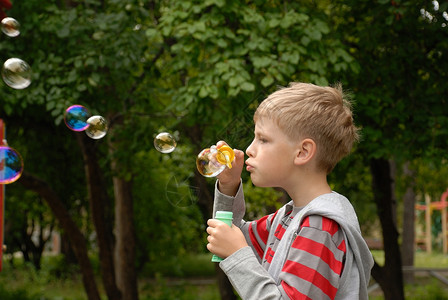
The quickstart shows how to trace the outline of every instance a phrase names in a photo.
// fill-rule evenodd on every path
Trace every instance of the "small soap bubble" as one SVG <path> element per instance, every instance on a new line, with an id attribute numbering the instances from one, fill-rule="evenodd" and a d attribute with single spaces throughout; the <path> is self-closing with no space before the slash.
<path id="1" fill-rule="evenodd" d="M 86 120 L 89 125 L 88 127 L 85 131 L 87 135 L 88 136 L 93 139 L 100 139 L 106 135 L 108 130 L 108 124 L 105 118 L 101 116 L 97 115 L 95 115 Z"/>
<path id="2" fill-rule="evenodd" d="M 20 25 L 18 21 L 13 18 L 9 17 L 6 17 L 2 19 L 1 24 L 1 28 L 4 34 L 5 34 L 10 37 L 17 37 L 20 33 Z"/>
<path id="3" fill-rule="evenodd" d="M 6 146 L 0 146 L 0 184 L 8 184 L 13 182 L 20 178 L 23 171 L 23 161 L 21 155 L 17 151 L 10 147 Z"/>
<path id="4" fill-rule="evenodd" d="M 17 89 L 24 89 L 30 85 L 31 81 L 31 67 L 24 61 L 18 58 L 11 58 L 4 62 L 2 70 L 2 77 L 5 83 L 12 88 Z"/>
<path id="5" fill-rule="evenodd" d="M 175 138 L 169 133 L 167 132 L 162 132 L 157 135 L 154 140 L 154 146 L 159 152 L 164 153 L 170 153 L 174 151 L 177 145 Z"/>
<path id="6" fill-rule="evenodd" d="M 90 117 L 90 113 L 89 112 L 84 106 L 80 105 L 73 105 L 69 107 L 65 110 L 64 117 L 64 121 L 67 127 L 72 130 L 75 131 L 83 131 L 85 130 L 89 127 L 89 123 L 87 123 L 88 118 Z"/>

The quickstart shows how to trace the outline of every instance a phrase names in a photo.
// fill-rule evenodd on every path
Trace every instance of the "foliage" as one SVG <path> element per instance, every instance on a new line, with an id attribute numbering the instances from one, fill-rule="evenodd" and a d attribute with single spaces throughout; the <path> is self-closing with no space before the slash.
<path id="1" fill-rule="evenodd" d="M 340 81 L 355 94 L 355 120 L 362 127 L 363 139 L 355 153 L 341 162 L 330 176 L 331 187 L 345 195 L 353 202 L 361 222 L 367 230 L 374 217 L 368 158 L 394 158 L 400 163 L 411 159 L 418 174 L 418 189 L 436 196 L 445 185 L 445 162 L 440 160 L 446 150 L 448 117 L 444 113 L 446 105 L 447 31 L 442 25 L 445 3 L 438 9 L 423 1 L 305 1 L 297 2 L 215 0 L 201 1 L 55 1 L 15 1 L 11 14 L 21 22 L 21 36 L 15 39 L 5 38 L 0 41 L 0 58 L 21 57 L 33 67 L 33 83 L 25 90 L 13 90 L 0 82 L 0 116 L 8 125 L 8 140 L 24 157 L 26 170 L 51 183 L 86 236 L 91 233 L 91 226 L 82 160 L 75 136 L 63 125 L 63 112 L 70 104 L 83 104 L 94 114 L 105 115 L 114 131 L 96 144 L 109 194 L 114 193 L 110 176 L 117 175 L 133 182 L 135 224 L 138 246 L 138 265 L 144 271 L 158 273 L 153 267 L 157 261 L 178 262 L 189 252 L 205 252 L 204 214 L 197 202 L 201 192 L 194 180 L 194 156 L 198 148 L 210 146 L 219 140 L 226 140 L 235 148 L 244 149 L 249 145 L 253 131 L 252 114 L 259 102 L 275 88 L 296 80 L 311 82 L 322 85 Z M 16 222 L 24 209 L 45 216 L 45 224 L 52 222 L 49 211 L 39 203 L 34 194 L 25 192 L 16 184 L 7 187 L 7 215 Z M 277 191 L 253 188 L 246 174 L 242 174 L 250 218 L 258 216 L 277 206 L 275 200 L 281 196 Z M 154 133 L 161 131 L 175 132 L 179 144 L 175 152 L 166 155 L 156 152 L 152 145 Z M 120 169 L 113 174 L 109 167 L 112 158 L 121 161 Z M 405 190 L 406 183 L 398 173 L 398 196 Z M 109 149 L 107 140 L 118 147 Z"/>
<path id="2" fill-rule="evenodd" d="M 332 189 L 345 196 L 350 200 L 356 210 L 363 233 L 367 236 L 371 235 L 374 231 L 379 229 L 375 227 L 377 217 L 377 213 L 373 198 L 371 187 L 371 175 L 368 165 L 360 153 L 355 149 L 352 154 L 345 158 L 337 164 L 335 168 L 329 176 L 328 180 Z"/>
<path id="3" fill-rule="evenodd" d="M 283 192 L 270 188 L 261 189 L 254 187 L 250 179 L 243 184 L 244 191 L 245 195 L 246 207 L 246 213 L 244 218 L 248 220 L 254 220 L 266 215 L 272 213 L 278 209 L 283 205 L 282 201 Z"/>
<path id="4" fill-rule="evenodd" d="M 169 260 L 174 256 L 183 256 L 187 252 L 200 252 L 204 251 L 205 233 L 205 226 L 197 206 L 196 189 L 189 184 L 189 180 L 192 176 L 194 160 L 184 159 L 192 156 L 189 149 L 183 146 L 178 146 L 175 152 L 168 154 L 161 154 L 153 149 L 136 153 L 135 157 L 140 164 L 135 166 L 134 171 L 139 174 L 135 180 L 135 222 L 139 244 L 137 248 L 140 257 L 149 261 L 149 265 L 158 260 Z M 149 240 L 158 242 L 154 243 L 148 243 Z M 140 264 L 146 262 L 140 260 Z M 146 184 L 151 181 L 151 185 Z"/>
<path id="5" fill-rule="evenodd" d="M 0 285 L 0 298 L 3 300 L 15 300 L 19 299 L 22 300 L 27 300 L 36 299 L 36 296 L 32 295 L 29 294 L 26 289 L 18 289 L 14 290 L 6 289 L 4 286 Z"/>
<path id="6" fill-rule="evenodd" d="M 159 279 L 168 278 L 209 278 L 215 276 L 215 264 L 211 262 L 212 255 L 210 253 L 198 254 L 190 254 L 192 253 L 179 256 L 168 257 L 163 260 L 156 260 L 146 265 L 145 268 L 141 274 L 143 278 L 147 277 Z"/>
<path id="7" fill-rule="evenodd" d="M 140 297 L 143 300 L 158 300 L 156 299 L 173 300 L 181 299 L 186 300 L 216 300 L 220 299 L 219 293 L 216 287 L 212 285 L 200 286 L 189 285 L 188 283 L 178 284 L 174 286 L 170 285 L 163 279 L 159 279 L 156 283 L 157 284 L 149 285 L 146 288 L 151 291 L 147 296 Z"/>
<path id="8" fill-rule="evenodd" d="M 406 299 L 413 299 L 417 300 L 421 299 L 434 300 L 441 300 L 448 299 L 448 291 L 445 289 L 440 287 L 440 282 L 439 282 L 435 279 L 433 279 L 430 283 L 424 286 L 411 286 L 407 289 L 412 291 L 407 292 L 410 293 Z"/>
<path id="9" fill-rule="evenodd" d="M 339 24 L 338 32 L 342 34 L 346 45 L 350 46 L 350 52 L 362 67 L 359 74 L 346 73 L 346 79 L 354 93 L 358 104 L 357 116 L 363 128 L 364 140 L 369 143 L 361 143 L 360 148 L 368 157 L 379 158 L 392 158 L 402 161 L 424 156 L 431 157 L 438 160 L 446 149 L 448 119 L 444 111 L 446 99 L 442 96 L 447 92 L 446 80 L 447 60 L 443 58 L 447 48 L 446 38 L 448 33 L 443 24 L 442 10 L 428 7 L 431 2 L 417 1 L 339 1 L 337 16 L 345 20 Z M 430 22 L 421 14 L 424 10 L 437 16 L 437 21 Z"/>
<path id="10" fill-rule="evenodd" d="M 194 124 L 202 126 L 205 139 L 217 138 L 216 133 L 236 116 L 244 115 L 243 111 L 254 99 L 258 99 L 260 95 L 266 96 L 276 85 L 287 85 L 290 81 L 299 80 L 310 81 L 320 84 L 327 84 L 326 71 L 333 68 L 348 69 L 353 66 L 352 60 L 339 41 L 332 38 L 331 31 L 326 22 L 326 14 L 312 3 L 285 3 L 281 5 L 275 2 L 219 1 L 207 1 L 203 2 L 191 1 L 171 1 L 162 7 L 160 21 L 157 25 L 146 30 L 147 37 L 166 52 L 167 56 L 160 71 L 163 78 L 172 78 L 177 88 L 167 91 L 172 97 L 172 102 L 168 108 L 185 117 L 183 122 L 190 126 Z"/>
<path id="11" fill-rule="evenodd" d="M 82 208 L 86 206 L 83 165 L 71 134 L 67 129 L 55 126 L 52 120 L 48 120 L 42 110 L 33 105 L 24 117 L 23 115 L 1 116 L 6 124 L 7 138 L 9 145 L 17 150 L 23 158 L 25 172 L 36 174 L 40 179 L 51 183 L 52 187 L 60 197 L 64 204 L 72 213 L 74 219 L 86 233 L 90 232 L 90 227 L 86 219 L 86 210 Z M 54 217 L 50 210 L 41 197 L 34 193 L 23 189 L 19 181 L 6 186 L 5 209 L 6 218 L 5 223 L 5 240 L 8 246 L 8 251 L 12 252 L 21 249 L 32 256 L 37 254 L 29 246 L 25 247 L 32 235 L 31 227 L 35 229 L 37 234 L 39 227 L 46 230 L 55 225 Z M 45 232 L 43 237 L 47 238 L 49 233 Z"/>

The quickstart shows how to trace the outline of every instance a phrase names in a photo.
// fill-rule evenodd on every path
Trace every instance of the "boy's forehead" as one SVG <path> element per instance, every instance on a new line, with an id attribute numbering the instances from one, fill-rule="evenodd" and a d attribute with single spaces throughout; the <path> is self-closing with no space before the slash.
<path id="1" fill-rule="evenodd" d="M 260 132 L 266 131 L 270 129 L 277 129 L 279 128 L 276 122 L 270 118 L 266 117 L 261 117 L 263 118 L 258 118 L 256 122 L 255 123 L 255 131 L 262 131 Z"/>

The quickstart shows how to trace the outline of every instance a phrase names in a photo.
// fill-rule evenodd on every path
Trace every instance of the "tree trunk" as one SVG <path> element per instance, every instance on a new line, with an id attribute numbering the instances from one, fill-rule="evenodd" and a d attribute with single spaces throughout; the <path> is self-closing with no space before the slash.
<path id="1" fill-rule="evenodd" d="M 70 265 L 75 264 L 77 263 L 76 256 L 73 250 L 73 246 L 72 246 L 69 238 L 65 232 L 61 232 L 60 235 L 60 251 L 63 256 L 64 254 L 64 260 L 65 264 Z"/>
<path id="2" fill-rule="evenodd" d="M 234 300 L 238 299 L 234 292 L 233 287 L 226 275 L 219 266 L 219 264 L 218 263 L 214 263 L 216 272 L 219 290 L 220 292 L 221 300 Z"/>
<path id="3" fill-rule="evenodd" d="M 194 178 L 195 186 L 198 186 L 200 191 L 198 198 L 198 203 L 203 215 L 205 220 L 206 220 L 212 217 L 213 209 L 213 201 L 214 197 L 209 185 L 205 177 L 200 174 L 196 169 L 195 172 Z M 234 293 L 233 288 L 229 280 L 223 271 L 217 265 L 215 268 L 217 277 L 218 285 L 221 297 L 221 300 L 236 300 L 237 298 Z M 202 136 L 202 129 L 199 125 L 195 125 L 192 127 L 185 127 L 185 135 L 187 135 L 195 146 L 195 150 L 197 154 L 202 150 L 201 146 Z"/>
<path id="4" fill-rule="evenodd" d="M 115 210 L 115 225 L 116 245 L 115 254 L 116 280 L 118 287 L 122 294 L 122 300 L 138 300 L 138 288 L 135 263 L 136 247 L 134 223 L 133 205 L 133 201 L 131 193 L 131 183 L 120 178 L 114 176 Z"/>
<path id="5" fill-rule="evenodd" d="M 109 300 L 121 300 L 121 295 L 115 281 L 115 274 L 113 250 L 113 241 L 112 226 L 106 222 L 105 208 L 113 202 L 108 199 L 107 192 L 107 188 L 105 185 L 101 169 L 98 162 L 96 154 L 98 150 L 96 148 L 96 142 L 83 133 L 76 134 L 78 142 L 82 151 L 84 160 L 90 207 L 97 237 L 99 249 L 99 256 L 103 282 L 106 293 Z"/>
<path id="6" fill-rule="evenodd" d="M 47 183 L 25 172 L 24 171 L 18 181 L 26 188 L 34 191 L 40 195 L 47 203 L 57 219 L 62 228 L 69 238 L 81 270 L 83 284 L 88 298 L 90 300 L 100 300 L 98 289 L 96 283 L 92 266 L 88 257 L 87 244 L 83 235 L 75 223 L 57 195 L 50 187 Z"/>
<path id="7" fill-rule="evenodd" d="M 198 201 L 200 206 L 201 206 L 206 219 L 211 218 L 213 211 L 213 195 L 210 191 L 206 179 L 195 170 L 195 181 L 197 185 L 200 189 L 199 197 Z M 225 274 L 221 269 L 217 263 L 215 267 L 218 285 L 220 293 L 221 300 L 236 300 L 237 298 L 235 294 L 232 286 L 229 280 Z"/>
<path id="8" fill-rule="evenodd" d="M 405 182 L 407 182 L 407 188 L 405 194 L 403 198 L 403 220 L 402 243 L 401 249 L 403 258 L 403 266 L 410 267 L 414 266 L 415 236 L 415 190 L 415 172 L 409 168 L 409 162 L 406 162 L 403 168 L 403 172 L 405 176 Z M 404 283 L 413 283 L 414 279 L 414 273 L 409 271 L 404 273 Z"/>
<path id="9" fill-rule="evenodd" d="M 393 179 L 391 176 L 391 170 L 389 161 L 382 159 L 371 159 L 370 165 L 372 176 L 372 187 L 375 201 L 382 230 L 385 258 L 385 264 L 381 268 L 376 262 L 372 270 L 372 276 L 378 282 L 382 289 L 386 300 L 404 300 L 404 295 L 402 269 L 400 249 L 398 242 L 398 232 L 394 221 L 393 210 Z"/>
<path id="10" fill-rule="evenodd" d="M 123 126 L 123 118 L 120 114 L 114 117 L 111 113 L 108 119 L 113 120 L 114 126 L 109 127 L 108 138 L 109 152 L 111 159 L 111 168 L 113 175 L 113 179 L 115 206 L 115 257 L 115 280 L 122 296 L 122 300 L 138 300 L 138 285 L 135 262 L 136 260 L 136 238 L 134 224 L 134 209 L 132 191 L 132 181 L 122 178 L 125 176 L 128 169 L 125 161 L 120 160 L 117 156 L 114 149 L 123 149 L 127 146 L 126 142 L 122 143 L 122 139 L 114 138 L 115 134 L 115 130 Z"/>

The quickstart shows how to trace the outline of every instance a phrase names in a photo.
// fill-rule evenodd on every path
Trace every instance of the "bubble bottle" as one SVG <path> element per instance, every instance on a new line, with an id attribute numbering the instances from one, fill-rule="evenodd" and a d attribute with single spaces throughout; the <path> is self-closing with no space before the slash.
<path id="1" fill-rule="evenodd" d="M 226 145 L 219 146 L 221 147 L 212 146 L 201 151 L 198 155 L 196 161 L 197 168 L 200 174 L 206 177 L 214 177 L 220 174 L 227 166 L 230 170 L 232 167 L 232 162 L 235 156 L 233 149 Z"/>
<path id="2" fill-rule="evenodd" d="M 228 226 L 232 227 L 233 213 L 234 212 L 228 211 L 217 211 L 215 217 L 215 219 L 219 220 L 227 224 Z M 214 262 L 221 262 L 223 259 L 220 257 L 216 255 L 213 255 L 211 261 Z"/>

